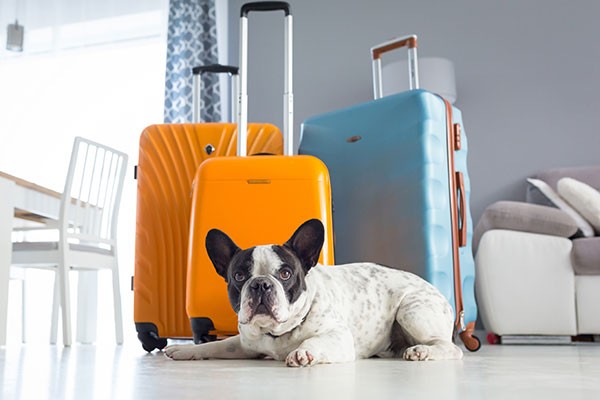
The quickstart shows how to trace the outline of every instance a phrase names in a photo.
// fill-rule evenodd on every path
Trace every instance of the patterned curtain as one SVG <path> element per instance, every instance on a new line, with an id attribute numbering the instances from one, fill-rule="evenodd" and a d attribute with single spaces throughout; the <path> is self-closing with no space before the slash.
<path id="1" fill-rule="evenodd" d="M 217 51 L 216 22 L 215 0 L 170 0 L 168 29 L 165 102 L 165 109 L 164 118 L 166 123 L 172 123 L 191 122 L 193 114 L 192 68 L 199 65 L 216 64 L 218 60 Z M 202 121 L 220 121 L 221 114 L 219 82 L 217 74 L 202 74 L 202 106 L 201 117 Z"/>

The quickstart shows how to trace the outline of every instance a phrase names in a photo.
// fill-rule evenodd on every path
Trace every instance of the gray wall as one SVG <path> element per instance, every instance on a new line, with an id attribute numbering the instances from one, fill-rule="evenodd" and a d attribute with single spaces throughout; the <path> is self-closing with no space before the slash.
<path id="1" fill-rule="evenodd" d="M 370 100 L 372 95 L 369 49 L 372 45 L 403 34 L 415 33 L 419 34 L 419 56 L 444 56 L 455 63 L 458 99 L 456 104 L 462 111 L 470 148 L 468 163 L 472 186 L 471 209 L 475 223 L 489 203 L 502 199 L 524 200 L 525 177 L 549 167 L 600 164 L 600 158 L 600 30 L 600 2 L 592 0 L 516 0 L 494 1 L 459 0 L 454 1 L 416 0 L 405 1 L 389 0 L 291 0 L 294 18 L 294 80 L 296 135 L 301 121 L 310 116 Z M 250 15 L 249 121 L 272 121 L 281 126 L 283 79 L 283 18 L 276 13 Z M 239 8 L 244 1 L 229 0 L 230 61 L 237 64 Z"/>

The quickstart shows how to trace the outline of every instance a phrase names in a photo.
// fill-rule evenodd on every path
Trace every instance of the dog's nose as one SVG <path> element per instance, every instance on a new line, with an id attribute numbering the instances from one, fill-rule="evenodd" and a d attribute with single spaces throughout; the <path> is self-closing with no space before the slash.
<path id="1" fill-rule="evenodd" d="M 258 278 L 253 281 L 250 285 L 250 289 L 255 292 L 258 292 L 265 293 L 272 290 L 273 286 L 272 282 L 265 278 Z"/>

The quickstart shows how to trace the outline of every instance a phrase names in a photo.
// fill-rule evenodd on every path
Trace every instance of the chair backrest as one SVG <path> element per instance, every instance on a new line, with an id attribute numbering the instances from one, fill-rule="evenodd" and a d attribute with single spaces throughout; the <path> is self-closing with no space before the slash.
<path id="1" fill-rule="evenodd" d="M 104 145 L 77 136 L 74 141 L 68 172 L 61 201 L 60 222 L 61 242 L 89 245 L 111 250 L 116 244 L 117 221 L 128 157 L 126 154 Z"/>

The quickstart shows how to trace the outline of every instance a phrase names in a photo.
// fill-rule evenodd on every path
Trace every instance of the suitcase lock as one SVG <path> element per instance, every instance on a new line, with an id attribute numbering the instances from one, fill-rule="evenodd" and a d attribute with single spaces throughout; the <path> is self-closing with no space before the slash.
<path id="1" fill-rule="evenodd" d="M 207 144 L 205 147 L 205 151 L 209 156 L 216 150 L 214 146 L 211 144 Z"/>
<path id="2" fill-rule="evenodd" d="M 455 123 L 453 127 L 454 129 L 454 144 L 455 150 L 461 150 L 462 146 L 461 135 L 461 125 L 457 123 Z"/>

